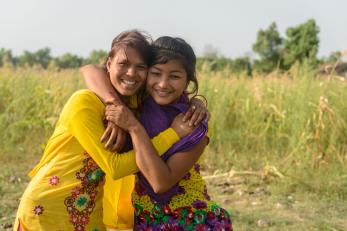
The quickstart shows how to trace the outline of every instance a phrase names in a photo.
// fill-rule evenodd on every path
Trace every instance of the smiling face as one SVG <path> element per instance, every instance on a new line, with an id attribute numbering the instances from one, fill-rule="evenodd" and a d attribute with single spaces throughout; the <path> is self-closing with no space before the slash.
<path id="1" fill-rule="evenodd" d="M 135 95 L 146 79 L 147 71 L 147 66 L 141 55 L 132 47 L 127 47 L 126 49 L 122 48 L 118 50 L 115 54 L 113 58 L 109 58 L 107 62 L 107 69 L 109 73 L 110 79 L 113 86 L 121 96 L 130 96 Z"/>
<path id="2" fill-rule="evenodd" d="M 166 105 L 174 102 L 178 100 L 184 91 L 187 87 L 188 80 L 187 73 L 181 62 L 175 60 L 171 60 L 164 64 L 156 64 L 150 67 L 148 74 L 146 86 L 148 94 L 152 96 L 156 103 L 162 105 Z"/>

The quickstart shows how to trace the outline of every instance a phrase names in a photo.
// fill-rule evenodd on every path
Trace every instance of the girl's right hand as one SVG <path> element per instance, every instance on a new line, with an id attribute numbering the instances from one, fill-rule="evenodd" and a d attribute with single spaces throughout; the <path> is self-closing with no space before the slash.
<path id="1" fill-rule="evenodd" d="M 185 136 L 189 135 L 197 126 L 198 125 L 190 126 L 189 123 L 191 121 L 183 121 L 184 115 L 185 114 L 181 113 L 176 116 L 171 125 L 171 128 L 173 128 L 179 137 L 182 138 Z"/>
<path id="2" fill-rule="evenodd" d="M 124 105 L 118 105 L 116 106 L 113 104 L 109 105 L 108 104 L 106 108 L 105 115 L 107 120 L 114 123 L 114 124 L 127 131 L 129 131 L 133 128 L 137 126 L 139 123 L 135 116 L 134 115 L 128 107 Z"/>

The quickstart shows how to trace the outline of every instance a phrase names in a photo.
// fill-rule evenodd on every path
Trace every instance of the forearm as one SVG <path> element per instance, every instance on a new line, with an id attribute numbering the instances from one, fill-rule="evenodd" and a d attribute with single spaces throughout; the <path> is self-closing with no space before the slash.
<path id="1" fill-rule="evenodd" d="M 87 87 L 97 95 L 100 97 L 103 102 L 105 102 L 111 100 L 118 99 L 116 92 L 112 86 L 111 82 L 108 77 L 106 71 L 102 68 L 92 64 L 91 64 L 81 67 L 80 69 Z"/>
<path id="2" fill-rule="evenodd" d="M 174 182 L 170 168 L 158 155 L 158 154 L 150 140 L 149 136 L 143 126 L 140 124 L 134 128 L 130 133 L 132 139 L 134 150 L 136 154 L 136 163 L 139 169 L 149 182 L 156 193 L 160 193 L 165 191 L 169 189 L 175 182 Z"/>

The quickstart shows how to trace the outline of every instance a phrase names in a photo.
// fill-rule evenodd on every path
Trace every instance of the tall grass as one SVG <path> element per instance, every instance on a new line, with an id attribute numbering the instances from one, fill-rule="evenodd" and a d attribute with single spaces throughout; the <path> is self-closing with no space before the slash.
<path id="1" fill-rule="evenodd" d="M 314 192 L 323 196 L 335 196 L 347 199 L 347 102 L 347 85 L 343 80 L 333 77 L 315 77 L 314 72 L 307 68 L 298 66 L 290 72 L 279 74 L 273 73 L 268 76 L 255 76 L 251 78 L 243 76 L 234 76 L 228 72 L 213 73 L 201 72 L 201 91 L 209 99 L 209 109 L 212 115 L 213 135 L 206 162 L 213 169 L 259 171 L 265 176 L 271 175 L 279 177 L 274 181 L 275 189 L 283 193 L 290 193 L 294 191 Z"/>
<path id="2" fill-rule="evenodd" d="M 236 76 L 226 71 L 217 72 L 199 71 L 200 93 L 206 96 L 212 117 L 213 136 L 205 156 L 205 168 L 207 172 L 219 171 L 242 170 L 261 172 L 264 180 L 270 180 L 275 190 L 284 193 L 299 191 L 315 193 L 328 196 L 347 197 L 347 104 L 347 86 L 345 82 L 335 78 L 318 78 L 308 69 L 298 67 L 289 72 L 280 74 L 273 73 L 268 76 L 255 76 L 251 78 L 242 75 Z M 0 74 L 0 160 L 4 163 L 17 163 L 21 169 L 26 171 L 37 162 L 50 135 L 64 103 L 73 92 L 83 86 L 78 70 L 56 71 L 51 70 L 1 68 Z M 19 163 L 26 163 L 25 168 Z"/>

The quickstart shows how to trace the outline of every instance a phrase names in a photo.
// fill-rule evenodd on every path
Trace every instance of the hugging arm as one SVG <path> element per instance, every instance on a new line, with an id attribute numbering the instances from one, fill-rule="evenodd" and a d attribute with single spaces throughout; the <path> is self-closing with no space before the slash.
<path id="1" fill-rule="evenodd" d="M 143 134 L 146 132 L 139 132 L 139 130 L 144 129 L 143 127 L 134 129 L 134 131 L 130 132 L 132 138 L 135 154 L 136 152 L 136 162 L 140 170 L 145 177 L 151 185 L 155 193 L 162 193 L 168 190 L 180 180 L 184 177 L 184 176 L 193 166 L 197 161 L 202 153 L 204 149 L 207 144 L 207 139 L 205 138 L 196 145 L 192 150 L 185 152 L 176 153 L 172 156 L 165 162 L 157 155 L 156 151 L 153 146 L 148 137 L 141 136 L 138 134 Z"/>
<path id="2" fill-rule="evenodd" d="M 89 64 L 80 68 L 80 71 L 82 74 L 87 87 L 89 89 L 95 93 L 104 103 L 108 102 L 112 102 L 116 105 L 117 103 L 121 104 L 121 101 L 118 96 L 116 92 L 112 86 L 110 79 L 108 77 L 105 69 L 99 66 L 93 64 Z"/>
<path id="3" fill-rule="evenodd" d="M 177 153 L 169 158 L 165 163 L 158 155 L 157 152 L 150 141 L 150 139 L 145 129 L 136 119 L 128 108 L 122 106 L 118 106 L 111 109 L 114 111 L 107 111 L 107 118 L 123 128 L 128 130 L 132 139 L 134 150 L 136 154 L 136 162 L 140 170 L 151 185 L 153 189 L 156 193 L 161 193 L 167 191 L 181 179 L 193 166 L 199 158 L 208 142 L 207 138 L 205 138 L 192 149 L 190 151 Z M 171 129 L 172 127 L 181 138 L 193 131 L 194 127 L 189 126 L 188 122 L 182 122 L 183 114 L 179 114 L 174 120 L 171 125 Z"/>

